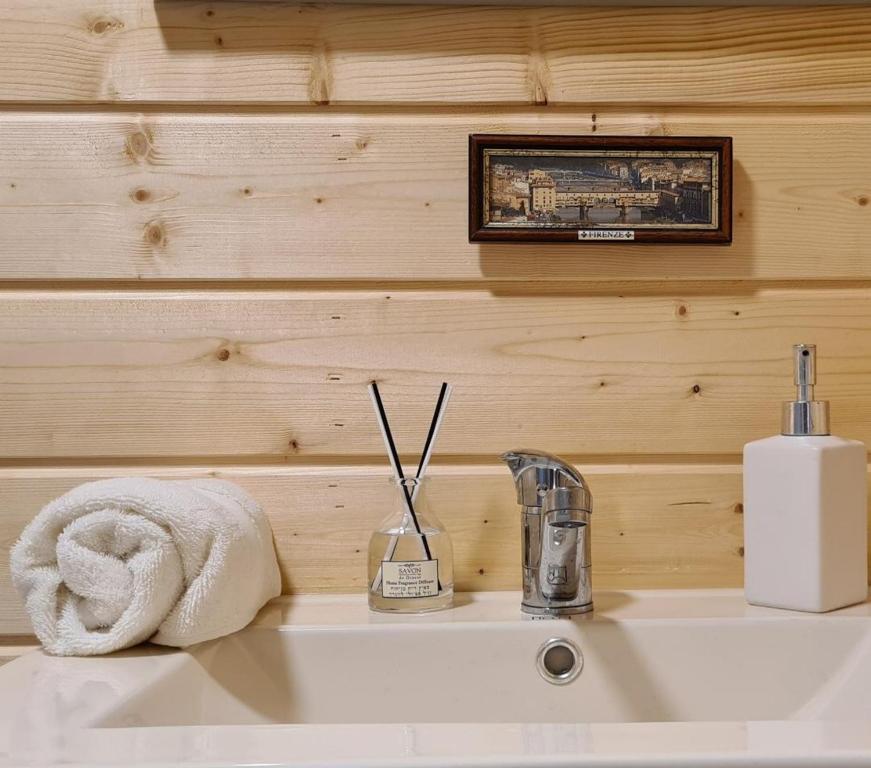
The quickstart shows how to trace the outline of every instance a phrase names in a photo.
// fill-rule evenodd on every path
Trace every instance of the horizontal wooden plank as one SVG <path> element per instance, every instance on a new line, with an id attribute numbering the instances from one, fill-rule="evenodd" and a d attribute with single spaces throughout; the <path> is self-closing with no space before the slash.
<path id="1" fill-rule="evenodd" d="M 9 580 L 7 551 L 29 519 L 48 501 L 81 482 L 113 475 L 145 474 L 168 477 L 215 475 L 241 483 L 261 502 L 271 519 L 286 592 L 343 592 L 364 590 L 368 535 L 388 512 L 392 494 L 386 467 L 328 468 L 228 468 L 210 471 L 203 468 L 114 468 L 86 470 L 28 469 L 0 471 L 0 593 L 0 633 L 29 632 L 29 625 Z M 595 584 L 600 588 L 739 586 L 742 581 L 740 475 L 738 466 L 583 466 L 595 499 L 593 542 Z M 460 590 L 519 589 L 519 514 L 510 477 L 506 468 L 494 465 L 461 467 L 433 466 L 428 491 L 433 509 L 451 533 L 454 548 L 456 588 Z"/>
<path id="2" fill-rule="evenodd" d="M 591 103 L 824 104 L 871 103 L 871 10 L 860 6 L 817 8 L 543 8 L 350 6 L 272 3 L 127 0 L 47 0 L 36 5 L 28 0 L 6 0 L 0 32 L 0 101 L 156 102 L 241 102 L 297 104 L 350 103 Z"/>
<path id="3" fill-rule="evenodd" d="M 631 280 L 871 279 L 871 174 L 864 158 L 871 155 L 871 114 L 798 115 L 555 112 L 403 114 L 257 115 L 0 113 L 0 279 L 244 280 L 434 280 L 544 282 Z M 469 244 L 467 237 L 467 137 L 472 132 L 591 133 L 732 135 L 735 147 L 734 240 L 732 246 Z"/>
<path id="4" fill-rule="evenodd" d="M 745 442 L 778 431 L 780 401 L 792 397 L 791 344 L 805 342 L 819 345 L 819 396 L 831 399 L 835 431 L 871 443 L 871 289 L 749 290 L 745 293 L 675 295 L 663 284 L 662 295 L 597 295 L 499 296 L 486 291 L 314 292 L 256 291 L 89 292 L 8 292 L 0 295 L 0 459 L 103 457 L 243 457 L 293 462 L 327 456 L 380 456 L 384 454 L 365 387 L 373 377 L 380 381 L 400 449 L 408 457 L 419 452 L 440 381 L 449 380 L 456 387 L 437 450 L 442 455 L 493 456 L 518 445 L 533 445 L 571 456 L 610 455 L 739 454 Z"/>

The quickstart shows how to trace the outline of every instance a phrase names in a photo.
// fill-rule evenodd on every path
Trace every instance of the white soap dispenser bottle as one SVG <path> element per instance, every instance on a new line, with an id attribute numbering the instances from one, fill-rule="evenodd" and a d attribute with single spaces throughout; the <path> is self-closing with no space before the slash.
<path id="1" fill-rule="evenodd" d="M 793 347 L 797 400 L 783 404 L 782 434 L 747 444 L 744 449 L 745 595 L 750 604 L 820 613 L 866 600 L 868 592 L 867 541 L 867 453 L 863 443 L 830 435 L 828 402 L 814 400 L 816 346 L 803 344 Z"/>

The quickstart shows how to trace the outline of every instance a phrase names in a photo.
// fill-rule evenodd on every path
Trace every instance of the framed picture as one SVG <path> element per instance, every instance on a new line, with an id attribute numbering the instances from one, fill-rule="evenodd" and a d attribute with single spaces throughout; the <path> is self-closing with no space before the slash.
<path id="1" fill-rule="evenodd" d="M 470 136 L 469 237 L 472 242 L 680 243 L 731 243 L 732 150 L 730 137 L 525 136 L 475 134 Z"/>

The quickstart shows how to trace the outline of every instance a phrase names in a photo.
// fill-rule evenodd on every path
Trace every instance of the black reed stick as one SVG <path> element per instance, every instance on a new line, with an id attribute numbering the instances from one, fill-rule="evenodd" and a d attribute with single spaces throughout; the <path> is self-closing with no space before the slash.
<path id="1" fill-rule="evenodd" d="M 447 382 L 443 382 L 440 391 L 434 410 L 431 422 L 419 463 L 416 476 L 420 482 L 428 464 L 431 452 L 431 447 L 439 426 L 443 403 L 450 387 Z"/>

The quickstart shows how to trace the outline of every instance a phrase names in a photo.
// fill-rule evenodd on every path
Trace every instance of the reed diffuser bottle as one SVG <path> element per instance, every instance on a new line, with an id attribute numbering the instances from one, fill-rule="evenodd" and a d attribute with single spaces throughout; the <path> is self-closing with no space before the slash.
<path id="1" fill-rule="evenodd" d="M 370 537 L 368 562 L 369 606 L 375 611 L 419 613 L 451 607 L 453 596 L 453 561 L 451 541 L 447 532 L 429 508 L 423 482 L 409 477 L 395 483 L 394 501 L 391 513 Z"/>
<path id="2" fill-rule="evenodd" d="M 413 478 L 405 476 L 377 384 L 372 380 L 368 388 L 393 473 L 395 488 L 391 513 L 371 536 L 368 555 L 368 598 L 370 609 L 377 611 L 408 613 L 419 613 L 449 608 L 453 600 L 453 557 L 449 535 L 430 510 L 423 488 L 423 482 L 451 393 L 451 386 L 445 381 L 441 387 L 416 474 Z"/>

